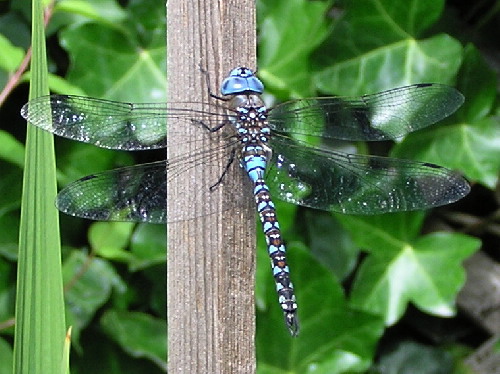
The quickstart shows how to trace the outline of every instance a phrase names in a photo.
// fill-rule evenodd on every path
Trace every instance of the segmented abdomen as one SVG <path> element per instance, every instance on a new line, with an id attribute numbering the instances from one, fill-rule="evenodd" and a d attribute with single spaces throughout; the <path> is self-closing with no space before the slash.
<path id="1" fill-rule="evenodd" d="M 254 145 L 250 146 L 246 146 L 243 153 L 243 165 L 250 178 L 254 184 L 254 194 L 258 213 L 266 239 L 269 256 L 271 260 L 271 265 L 278 295 L 278 299 L 284 313 L 286 324 L 292 335 L 297 335 L 298 331 L 297 308 L 293 285 L 290 279 L 289 270 L 286 260 L 286 249 L 282 237 L 276 213 L 275 207 L 272 201 L 268 186 L 266 184 L 264 178 L 267 161 L 265 153 L 263 149 L 260 145 Z"/>

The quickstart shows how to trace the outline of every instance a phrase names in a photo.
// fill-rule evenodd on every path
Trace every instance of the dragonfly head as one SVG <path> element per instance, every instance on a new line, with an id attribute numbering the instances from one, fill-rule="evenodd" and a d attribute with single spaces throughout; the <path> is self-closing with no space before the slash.
<path id="1" fill-rule="evenodd" d="M 225 78 L 223 82 L 221 87 L 221 91 L 222 95 L 234 95 L 238 94 L 251 93 L 262 94 L 264 89 L 262 82 L 257 78 L 252 70 L 245 67 L 239 67 L 232 70 L 227 78 Z"/>

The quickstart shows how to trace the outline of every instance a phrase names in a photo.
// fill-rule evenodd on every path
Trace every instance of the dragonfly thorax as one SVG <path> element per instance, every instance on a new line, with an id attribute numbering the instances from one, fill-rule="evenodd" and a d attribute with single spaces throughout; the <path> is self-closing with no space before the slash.
<path id="1" fill-rule="evenodd" d="M 235 116 L 233 118 L 233 124 L 238 134 L 240 142 L 245 145 L 252 144 L 260 144 L 269 142 L 270 133 L 271 133 L 267 119 L 267 109 L 259 95 L 251 94 L 247 95 L 235 95 L 230 101 L 230 108 L 235 112 Z"/>
<path id="2" fill-rule="evenodd" d="M 241 107 L 250 108 L 257 108 L 264 112 L 267 117 L 267 109 L 264 102 L 259 94 L 239 94 L 237 95 L 233 95 L 229 102 L 228 107 L 236 111 Z"/>

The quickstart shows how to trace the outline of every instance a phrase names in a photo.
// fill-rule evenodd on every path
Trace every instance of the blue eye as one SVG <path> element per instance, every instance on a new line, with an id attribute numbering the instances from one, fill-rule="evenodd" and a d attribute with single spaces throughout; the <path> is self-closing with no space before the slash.
<path id="1" fill-rule="evenodd" d="M 261 81 L 257 78 L 252 70 L 244 67 L 239 67 L 232 70 L 227 78 L 225 78 L 223 82 L 221 87 L 221 91 L 222 95 L 233 95 L 245 93 L 251 93 L 262 94 L 264 90 L 264 86 Z"/>

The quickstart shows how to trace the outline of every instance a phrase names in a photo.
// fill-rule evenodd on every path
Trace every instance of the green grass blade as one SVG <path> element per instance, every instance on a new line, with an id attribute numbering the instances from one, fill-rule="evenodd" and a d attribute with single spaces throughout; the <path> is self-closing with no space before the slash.
<path id="1" fill-rule="evenodd" d="M 57 192 L 56 185 L 56 175 L 53 140 L 52 135 L 39 130 L 33 126 L 28 126 L 27 132 L 25 165 L 23 185 L 21 219 L 19 239 L 18 277 L 16 301 L 16 321 L 14 351 L 14 373 L 22 374 L 26 373 L 35 374 L 60 373 L 62 368 L 65 337 L 65 321 L 62 279 L 58 213 L 54 206 L 54 200 Z M 31 67 L 32 77 L 30 91 L 30 98 L 48 94 L 46 55 L 42 5 L 40 0 L 33 0 L 33 26 L 32 35 L 33 55 Z"/>

